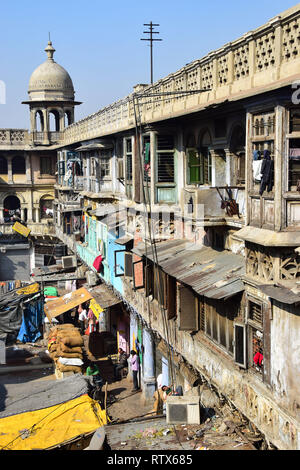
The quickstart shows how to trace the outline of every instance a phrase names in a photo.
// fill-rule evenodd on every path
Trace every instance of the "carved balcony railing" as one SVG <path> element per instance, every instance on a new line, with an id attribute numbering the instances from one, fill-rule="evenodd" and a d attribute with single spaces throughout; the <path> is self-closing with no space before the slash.
<path id="1" fill-rule="evenodd" d="M 213 103 L 228 99 L 253 93 L 253 89 L 269 90 L 276 85 L 290 84 L 298 75 L 300 80 L 300 9 L 299 5 L 284 12 L 256 30 L 251 31 L 234 41 L 198 60 L 192 62 L 176 72 L 169 75 L 150 86 L 138 86 L 135 90 L 154 95 L 140 101 L 141 122 L 149 122 L 167 117 L 180 115 L 203 108 Z M 134 123 L 133 93 L 126 97 L 67 127 L 64 132 L 64 144 L 69 144 L 83 140 L 99 137 L 133 127 Z M 196 90 L 202 90 L 202 92 L 193 94 Z"/>

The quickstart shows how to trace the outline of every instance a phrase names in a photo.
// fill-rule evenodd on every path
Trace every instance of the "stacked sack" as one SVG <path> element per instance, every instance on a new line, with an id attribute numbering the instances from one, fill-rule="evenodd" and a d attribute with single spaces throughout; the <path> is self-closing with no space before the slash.
<path id="1" fill-rule="evenodd" d="M 81 373 L 81 368 L 83 364 L 83 340 L 78 329 L 71 324 L 65 324 L 61 325 L 58 325 L 51 329 L 48 339 L 48 349 L 50 357 L 55 363 L 57 369 L 62 372 L 68 372 Z"/>

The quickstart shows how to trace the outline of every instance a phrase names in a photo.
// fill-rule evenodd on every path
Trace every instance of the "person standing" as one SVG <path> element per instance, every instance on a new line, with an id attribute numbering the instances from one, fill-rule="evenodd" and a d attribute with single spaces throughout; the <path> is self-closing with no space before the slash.
<path id="1" fill-rule="evenodd" d="M 139 362 L 139 358 L 134 350 L 131 350 L 131 355 L 130 360 L 131 368 L 133 376 L 133 385 L 134 387 L 132 391 L 136 391 L 139 390 L 138 383 Z"/>
<path id="2" fill-rule="evenodd" d="M 85 307 L 81 305 L 79 309 L 78 310 L 79 314 L 78 321 L 79 319 L 80 330 L 82 335 L 84 335 L 86 329 L 88 317 L 87 315 L 87 311 Z"/>

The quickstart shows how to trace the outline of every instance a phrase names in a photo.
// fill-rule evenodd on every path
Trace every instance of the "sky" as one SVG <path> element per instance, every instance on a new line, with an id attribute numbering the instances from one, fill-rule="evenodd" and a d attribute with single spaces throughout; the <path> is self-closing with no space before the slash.
<path id="1" fill-rule="evenodd" d="M 159 24 L 155 30 L 160 32 L 154 36 L 163 40 L 154 44 L 154 82 L 178 70 L 185 65 L 238 38 L 248 31 L 255 29 L 285 10 L 297 4 L 296 0 L 252 0 L 248 2 L 237 0 L 149 0 L 145 3 L 141 0 L 84 0 L 53 0 L 46 2 L 35 0 L 15 0 L 1 3 L 0 26 L 0 83 L 4 81 L 6 88 L 6 104 L 0 104 L 0 128 L 29 128 L 29 108 L 20 102 L 28 99 L 27 89 L 31 74 L 46 58 L 45 48 L 47 44 L 49 31 L 56 51 L 54 59 L 70 73 L 76 93 L 75 99 L 84 103 L 76 108 L 75 116 L 76 121 L 128 95 L 137 83 L 150 83 L 150 49 L 147 42 L 139 39 L 149 37 L 144 33 L 148 28 L 143 24 L 151 22 Z"/>

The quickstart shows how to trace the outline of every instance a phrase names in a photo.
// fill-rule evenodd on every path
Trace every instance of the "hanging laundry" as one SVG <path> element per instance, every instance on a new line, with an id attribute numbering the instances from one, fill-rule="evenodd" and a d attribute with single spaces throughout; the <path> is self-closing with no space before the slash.
<path id="1" fill-rule="evenodd" d="M 296 159 L 300 159 L 300 148 L 290 148 L 289 153 L 290 158 Z"/>
<path id="2" fill-rule="evenodd" d="M 96 270 L 97 272 L 101 272 L 100 271 L 102 267 L 102 263 L 103 259 L 101 255 L 100 255 L 96 257 L 94 261 L 93 266 Z"/>
<path id="3" fill-rule="evenodd" d="M 262 159 L 261 158 L 261 152 L 258 150 L 254 150 L 253 153 L 253 159 L 254 161 Z"/>
<path id="4" fill-rule="evenodd" d="M 261 173 L 262 174 L 260 190 L 260 195 L 262 195 L 267 187 L 267 189 L 268 193 L 272 190 L 273 186 L 273 175 L 274 163 L 268 150 L 264 150 L 264 157 L 262 162 Z"/>
<path id="5" fill-rule="evenodd" d="M 261 170 L 263 160 L 253 160 L 253 177 L 254 181 L 260 182 L 262 177 Z"/>

